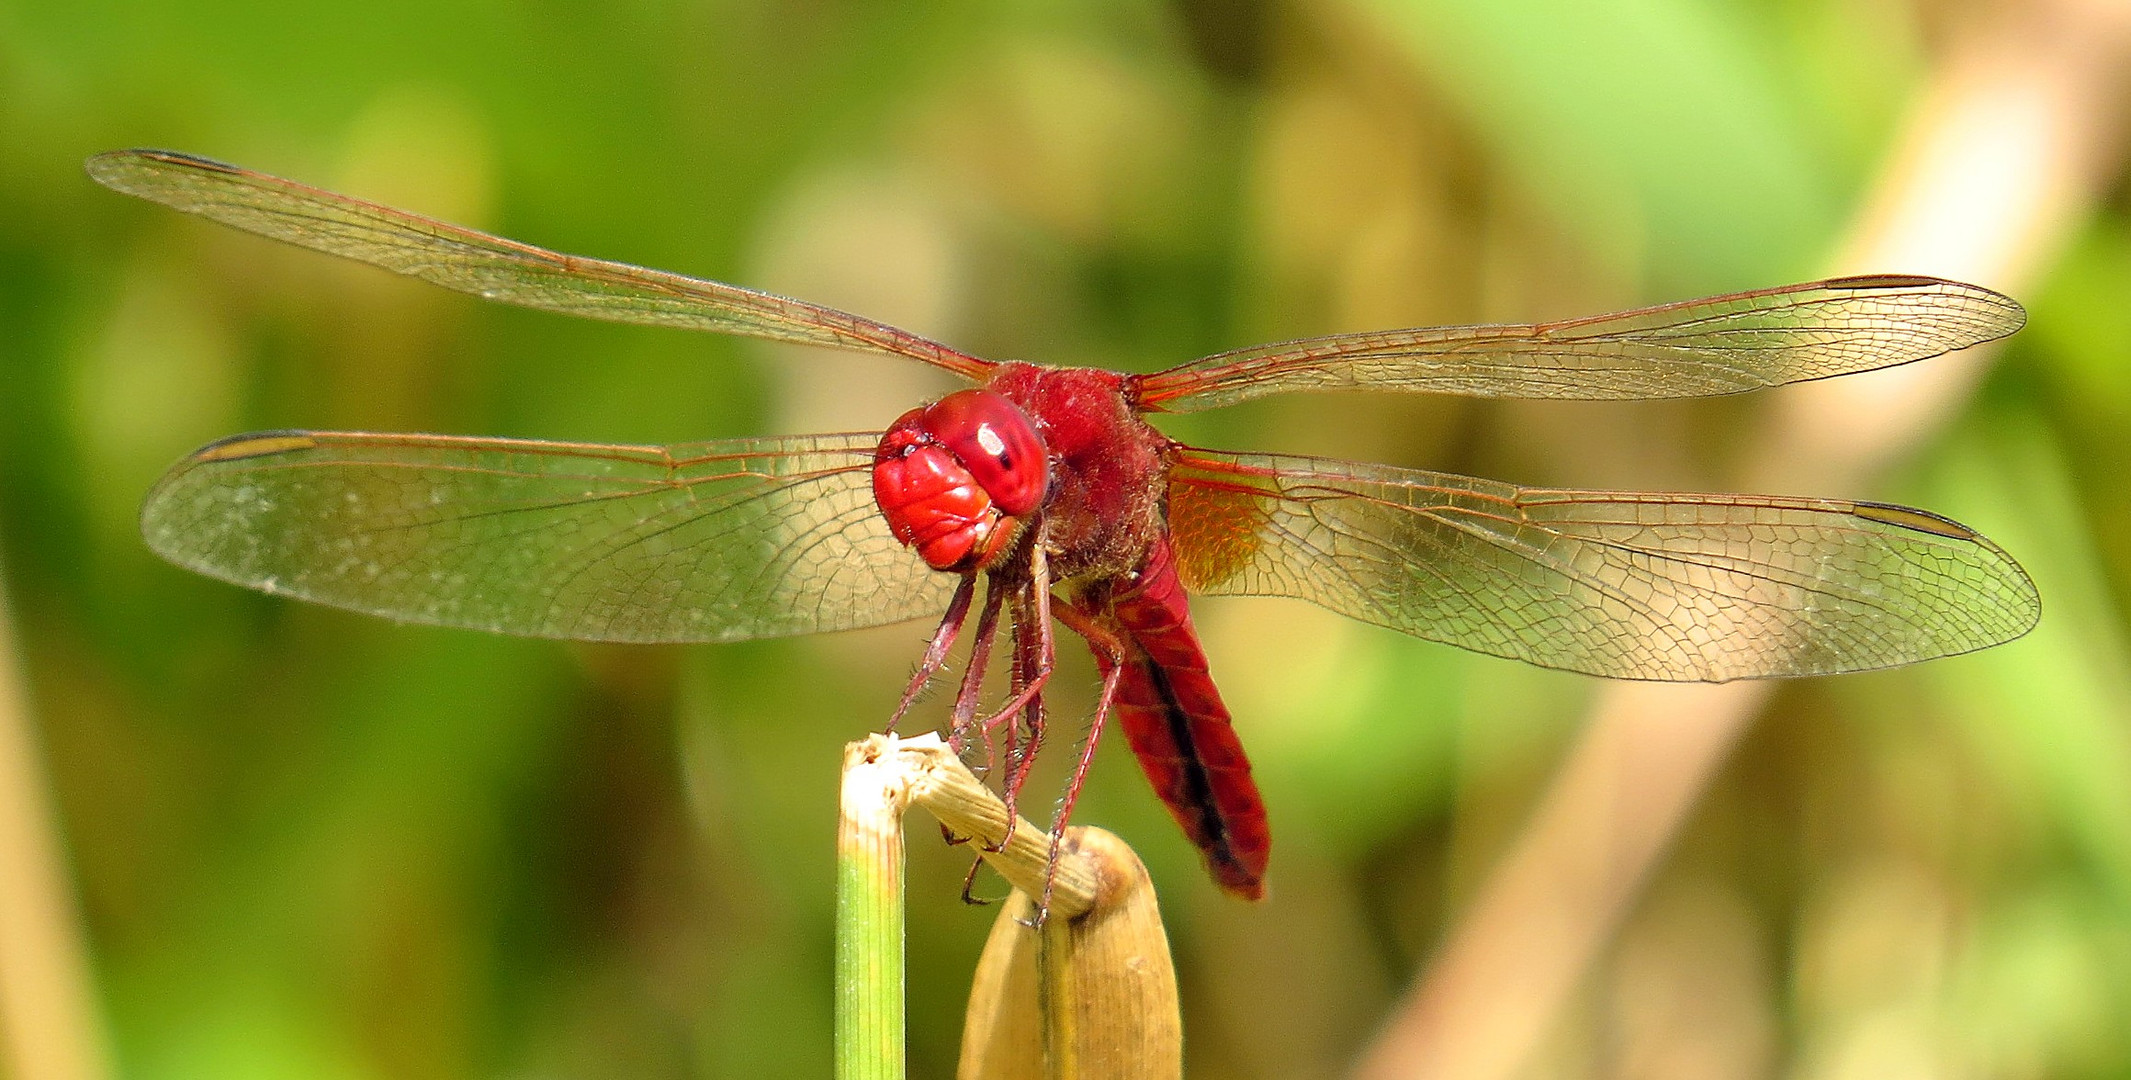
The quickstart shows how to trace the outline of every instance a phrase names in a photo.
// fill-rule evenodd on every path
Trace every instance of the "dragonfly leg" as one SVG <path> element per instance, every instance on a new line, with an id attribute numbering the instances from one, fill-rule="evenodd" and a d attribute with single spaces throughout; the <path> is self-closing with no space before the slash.
<path id="1" fill-rule="evenodd" d="M 988 732 L 1005 724 L 1027 709 L 1040 705 L 1042 691 L 1052 673 L 1056 653 L 1047 626 L 1028 635 L 1030 648 L 1023 645 L 1024 631 L 1017 624 L 1015 643 L 1014 678 L 1011 684 L 1013 696 L 1000 710 L 985 718 L 981 723 L 982 729 Z"/>
<path id="2" fill-rule="evenodd" d="M 1060 621 L 1087 640 L 1103 679 L 1096 709 L 1070 781 L 1051 823 L 1049 861 L 1051 869 L 1046 875 L 1045 886 L 1033 925 L 1039 928 L 1047 919 L 1062 837 L 1093 760 L 1101 735 L 1119 689 L 1125 651 L 1124 641 L 1107 626 L 1069 603 L 1054 609 Z"/>
<path id="3" fill-rule="evenodd" d="M 883 730 L 891 733 L 935 675 L 939 672 L 961 629 L 972 601 L 976 578 L 976 574 L 966 574 L 958 586 L 942 619 L 899 704 Z"/>
<path id="4" fill-rule="evenodd" d="M 949 749 L 959 756 L 964 751 L 971 720 L 975 712 L 983 674 L 988 662 L 990 645 L 996 635 L 996 627 L 1003 596 L 997 589 L 988 587 L 986 600 L 972 642 L 971 657 L 952 712 L 947 734 Z M 968 604 L 967 591 L 973 589 L 975 576 L 970 574 L 956 595 L 961 602 L 960 614 L 966 615 Z M 970 838 L 957 835 L 943 824 L 941 828 L 943 838 L 950 846 L 965 843 Z M 994 753 L 990 733 L 986 730 L 987 758 Z M 987 774 L 992 767 L 988 760 L 986 767 Z"/>
<path id="5" fill-rule="evenodd" d="M 978 874 L 984 864 L 984 860 L 980 857 L 972 860 L 971 866 L 965 877 L 961 892 L 962 902 L 970 906 L 988 906 L 996 901 L 992 899 L 975 895 L 974 888 Z"/>
<path id="6" fill-rule="evenodd" d="M 948 733 L 949 746 L 958 754 L 964 749 L 978 708 L 983 679 L 988 665 L 990 649 L 995 638 L 1001 610 L 1006 592 L 995 587 L 988 587 L 986 598 L 973 639 L 969 661 L 953 710 Z M 987 773 L 991 766 L 991 732 L 983 730 L 987 743 Z"/>
<path id="7" fill-rule="evenodd" d="M 1015 617 L 1014 697 L 1000 712 L 986 721 L 987 726 L 1007 723 L 1009 774 L 1001 788 L 1010 821 L 1018 810 L 1018 796 L 1041 749 L 1047 725 L 1047 713 L 1040 693 L 1055 669 L 1056 647 L 1052 626 L 1047 564 L 1039 549 L 1032 564 L 1031 587 L 1018 596 Z M 1011 723 L 1018 716 L 1019 724 Z"/>
<path id="8" fill-rule="evenodd" d="M 992 731 L 1005 726 L 1007 773 L 1000 786 L 1007 821 L 1014 821 L 1018 814 L 1018 799 L 1026 771 L 1025 762 L 1031 760 L 1040 741 L 1043 712 L 1039 683 L 1032 677 L 1031 652 L 1031 631 L 1027 620 L 1025 603 L 1017 603 L 1014 631 L 1014 654 L 1011 679 L 1012 699 L 1001 711 L 984 721 L 988 745 Z M 987 845 L 987 851 L 1004 850 L 1008 838 L 1002 837 L 996 847 Z"/>

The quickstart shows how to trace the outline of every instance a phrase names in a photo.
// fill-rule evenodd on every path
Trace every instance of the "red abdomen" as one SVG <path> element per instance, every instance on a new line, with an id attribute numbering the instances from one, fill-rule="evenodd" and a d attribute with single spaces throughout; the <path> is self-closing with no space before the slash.
<path id="1" fill-rule="evenodd" d="M 1128 741 L 1155 790 L 1188 836 L 1202 849 L 1213 877 L 1227 890 L 1250 899 L 1261 899 L 1270 843 L 1268 820 L 1247 758 L 1213 682 L 1189 616 L 1187 602 L 1166 537 L 1156 541 L 1136 579 L 1110 591 L 1106 611 L 1091 612 L 1122 630 L 1127 646 L 1114 707 Z"/>

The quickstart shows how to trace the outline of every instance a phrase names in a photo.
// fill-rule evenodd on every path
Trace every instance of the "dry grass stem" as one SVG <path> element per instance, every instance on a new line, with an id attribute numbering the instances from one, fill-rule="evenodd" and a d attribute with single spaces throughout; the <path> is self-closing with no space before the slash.
<path id="1" fill-rule="evenodd" d="M 981 856 L 1015 888 L 1036 897 L 1042 895 L 1052 869 L 1050 835 L 1023 819 L 1013 819 L 1010 837 L 1001 851 L 991 851 L 1010 832 L 1005 806 L 935 734 L 896 741 L 896 750 L 911 771 L 911 798 L 955 834 L 970 837 Z M 1050 884 L 1052 918 L 1072 919 L 1093 906 L 1101 883 L 1098 871 L 1088 857 L 1063 849 Z"/>

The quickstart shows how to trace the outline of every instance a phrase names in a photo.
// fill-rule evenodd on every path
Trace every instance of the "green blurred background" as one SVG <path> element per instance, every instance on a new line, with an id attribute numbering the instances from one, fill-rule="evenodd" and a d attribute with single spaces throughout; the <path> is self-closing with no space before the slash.
<path id="1" fill-rule="evenodd" d="M 1244 343 L 1338 330 L 1563 316 L 1818 276 L 1948 38 L 1980 5 L 1893 0 L 1573 0 L 945 2 L 72 2 L 0 1 L 0 556 L 60 831 L 119 1071 L 134 1077 L 826 1076 L 834 803 L 839 748 L 886 718 L 929 626 L 686 650 L 571 646 L 401 626 L 249 594 L 163 566 L 138 541 L 134 508 L 162 467 L 201 442 L 252 428 L 338 427 L 647 442 L 879 426 L 947 384 L 887 361 L 506 310 L 225 231 L 97 188 L 79 169 L 88 153 L 137 144 L 198 152 L 556 247 L 777 290 L 884 318 L 983 355 L 1148 370 Z M 2025 562 L 2045 593 L 2045 627 L 2008 648 L 1906 670 L 1785 686 L 1719 778 L 1530 1070 L 1540 1076 L 2131 1076 L 2131 650 L 2118 597 L 2131 585 L 2131 206 L 2117 186 L 2027 296 L 2034 317 L 1954 423 L 1870 490 L 1805 493 L 1908 500 L 1979 526 Z M 1153 868 L 1178 954 L 1193 1076 L 1336 1076 L 1359 1051 L 1509 840 L 1576 731 L 1591 681 L 1469 656 L 1275 600 L 1210 600 L 1198 617 L 1274 814 L 1272 899 L 1251 907 L 1218 896 L 1119 744 L 1105 747 L 1077 819 L 1123 833 Z M 1256 403 L 1164 425 L 1190 442 L 1447 468 L 1536 484 L 1722 488 L 1763 405 L 1754 400 L 1597 406 L 1328 397 Z M 911 857 L 913 1075 L 951 1075 L 966 982 L 991 914 L 956 901 L 966 856 L 918 834 Z M 1070 655 L 1054 712 L 1068 722 L 1091 704 L 1090 664 Z"/>

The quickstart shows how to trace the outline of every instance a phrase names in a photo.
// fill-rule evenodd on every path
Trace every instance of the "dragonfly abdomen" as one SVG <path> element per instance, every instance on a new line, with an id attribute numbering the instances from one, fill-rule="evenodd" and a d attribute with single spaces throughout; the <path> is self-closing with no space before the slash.
<path id="1" fill-rule="evenodd" d="M 1248 760 L 1208 669 L 1208 662 L 1191 623 L 1186 598 L 1166 539 L 1157 539 L 1136 579 L 1110 593 L 1110 615 L 1127 640 L 1114 708 L 1129 743 L 1154 788 L 1184 831 L 1203 852 L 1211 872 L 1224 889 L 1253 900 L 1261 897 L 1270 848 L 1269 824 Z"/>

